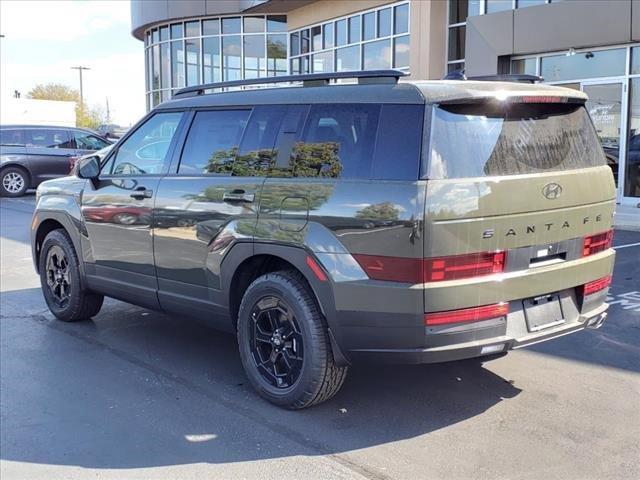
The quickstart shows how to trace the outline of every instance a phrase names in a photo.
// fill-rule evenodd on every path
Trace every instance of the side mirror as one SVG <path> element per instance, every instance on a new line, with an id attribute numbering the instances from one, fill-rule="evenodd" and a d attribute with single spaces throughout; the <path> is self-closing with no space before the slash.
<path id="1" fill-rule="evenodd" d="M 100 173 L 100 159 L 97 155 L 93 155 L 80 160 L 77 170 L 77 176 L 80 178 L 95 180 L 97 179 Z"/>

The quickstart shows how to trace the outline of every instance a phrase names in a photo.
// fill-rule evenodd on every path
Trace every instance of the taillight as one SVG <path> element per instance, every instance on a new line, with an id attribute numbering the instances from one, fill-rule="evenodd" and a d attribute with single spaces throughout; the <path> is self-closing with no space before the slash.
<path id="1" fill-rule="evenodd" d="M 424 281 L 429 282 L 453 280 L 500 273 L 504 271 L 506 256 L 506 252 L 502 251 L 497 251 L 442 257 L 425 258 L 425 270 Z"/>
<path id="2" fill-rule="evenodd" d="M 503 272 L 506 259 L 506 251 L 497 251 L 441 257 L 436 257 L 423 259 L 398 257 L 354 254 L 353 256 L 370 278 L 380 280 L 413 283 L 433 282 L 468 278 L 499 273 Z"/>
<path id="3" fill-rule="evenodd" d="M 585 237 L 583 243 L 583 256 L 588 256 L 611 248 L 613 239 L 613 230 L 609 230 L 601 233 Z"/>
<path id="4" fill-rule="evenodd" d="M 609 287 L 611 283 L 612 277 L 613 276 L 609 275 L 588 283 L 582 287 L 583 295 L 589 295 L 600 291 L 604 289 Z"/>
<path id="5" fill-rule="evenodd" d="M 508 303 L 499 303 L 491 305 L 447 311 L 430 313 L 425 314 L 424 319 L 424 323 L 429 326 L 478 321 L 501 317 L 507 315 L 509 311 L 509 307 Z"/>

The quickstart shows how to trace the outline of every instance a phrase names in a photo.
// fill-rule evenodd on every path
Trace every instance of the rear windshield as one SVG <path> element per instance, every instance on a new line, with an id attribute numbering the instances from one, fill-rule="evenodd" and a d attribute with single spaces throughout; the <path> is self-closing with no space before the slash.
<path id="1" fill-rule="evenodd" d="M 428 178 L 460 178 L 535 173 L 591 167 L 605 164 L 605 158 L 596 133 L 586 110 L 582 105 L 556 104 L 515 104 L 499 105 L 477 104 L 435 106 L 432 121 Z"/>

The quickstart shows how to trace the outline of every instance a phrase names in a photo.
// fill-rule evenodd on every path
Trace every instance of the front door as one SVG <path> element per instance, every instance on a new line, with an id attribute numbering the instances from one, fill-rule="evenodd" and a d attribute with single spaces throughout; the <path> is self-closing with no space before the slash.
<path id="1" fill-rule="evenodd" d="M 212 319 L 225 321 L 211 314 L 223 309 L 226 299 L 221 297 L 221 285 L 220 270 L 223 258 L 237 242 L 253 242 L 262 185 L 272 161 L 275 140 L 285 109 L 279 106 L 260 106 L 253 108 L 238 108 L 219 110 L 198 111 L 194 114 L 181 155 L 176 154 L 169 174 L 161 180 L 154 209 L 154 251 L 158 280 L 160 305 L 165 309 L 186 311 Z"/>
<path id="2" fill-rule="evenodd" d="M 140 126 L 108 157 L 97 182 L 88 181 L 82 197 L 82 212 L 87 230 L 90 258 L 86 259 L 89 281 L 99 282 L 100 289 L 112 296 L 125 299 L 134 294 L 139 303 L 154 307 L 157 302 L 156 292 L 157 286 L 153 257 L 152 210 L 160 179 L 166 173 L 169 155 L 173 144 L 173 138 L 183 115 L 181 111 L 154 114 Z"/>
<path id="3" fill-rule="evenodd" d="M 624 88 L 623 82 L 611 82 L 601 83 L 583 82 L 582 89 L 589 97 L 586 107 L 591 117 L 604 150 L 607 161 L 613 173 L 620 200 L 621 184 L 623 180 L 624 156 L 624 139 L 622 135 Z"/>

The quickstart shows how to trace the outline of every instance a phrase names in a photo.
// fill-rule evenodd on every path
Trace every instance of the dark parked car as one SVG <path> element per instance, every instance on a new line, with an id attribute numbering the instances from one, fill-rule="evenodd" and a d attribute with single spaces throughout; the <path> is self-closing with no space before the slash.
<path id="1" fill-rule="evenodd" d="M 87 153 L 99 150 L 109 145 L 110 141 L 89 130 L 80 128 L 22 125 L 2 125 L 0 129 L 0 195 L 14 197 L 23 195 L 29 188 L 35 188 L 43 181 L 63 176 L 69 175 L 75 159 Z"/>
<path id="2" fill-rule="evenodd" d="M 127 132 L 128 128 L 122 127 L 118 125 L 114 124 L 102 124 L 97 128 L 97 132 L 102 136 L 106 138 L 116 140 L 122 137 Z"/>
<path id="3" fill-rule="evenodd" d="M 189 87 L 154 109 L 101 159 L 94 155 L 80 161 L 75 176 L 43 183 L 39 188 L 31 233 L 32 250 L 47 306 L 62 321 L 84 320 L 97 315 L 106 296 L 173 313 L 182 321 L 188 314 L 235 334 L 248 380 L 265 399 L 288 408 L 303 408 L 330 399 L 341 387 L 351 362 L 376 360 L 403 363 L 428 363 L 479 357 L 485 360 L 531 344 L 602 325 L 615 254 L 611 248 L 615 185 L 584 103 L 584 93 L 555 86 L 500 82 L 458 81 L 398 82 L 400 71 L 373 71 L 302 75 Z M 300 87 L 206 93 L 210 89 L 293 79 L 304 84 Z M 328 85 L 328 78 L 357 77 L 360 84 Z"/>

